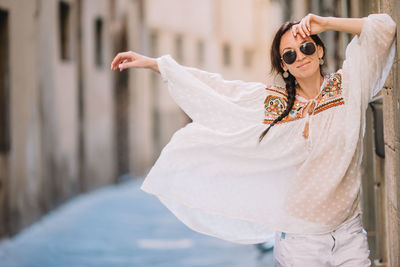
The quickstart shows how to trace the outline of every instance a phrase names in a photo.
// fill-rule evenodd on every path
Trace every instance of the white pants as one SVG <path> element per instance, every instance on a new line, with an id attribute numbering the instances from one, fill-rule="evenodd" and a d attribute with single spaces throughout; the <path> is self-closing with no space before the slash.
<path id="1" fill-rule="evenodd" d="M 337 229 L 331 232 L 325 234 L 307 235 L 295 234 L 279 232 L 275 232 L 274 260 L 275 266 L 294 267 L 316 267 L 347 266 L 358 267 L 371 266 L 371 262 L 369 256 L 370 251 L 368 247 L 367 234 L 362 225 L 362 217 L 361 213 L 354 218 L 346 222 Z"/>

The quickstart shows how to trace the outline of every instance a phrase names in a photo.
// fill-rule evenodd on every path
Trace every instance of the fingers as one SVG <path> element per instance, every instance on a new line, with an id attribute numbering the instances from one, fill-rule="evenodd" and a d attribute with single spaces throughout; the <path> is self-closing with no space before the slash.
<path id="1" fill-rule="evenodd" d="M 292 26 L 292 31 L 294 36 L 298 35 L 297 34 L 297 32 L 304 38 L 311 35 L 311 23 L 310 21 L 311 17 L 312 16 L 308 15 L 302 19 L 301 20 L 298 24 Z"/>
<path id="2" fill-rule="evenodd" d="M 302 22 L 304 23 L 301 23 L 300 27 L 302 30 L 302 34 L 303 38 L 305 38 L 307 34 L 308 37 L 310 34 L 304 21 Z"/>
<path id="3" fill-rule="evenodd" d="M 310 34 L 311 34 L 311 27 L 310 23 L 311 17 L 312 16 L 308 15 L 305 20 L 305 23 Z"/>
<path id="4" fill-rule="evenodd" d="M 293 25 L 291 29 L 293 36 L 296 36 L 297 32 L 297 28 L 296 30 L 297 26 L 297 23 L 296 25 Z"/>
<path id="5" fill-rule="evenodd" d="M 302 27 L 302 23 L 300 22 L 301 23 L 292 26 L 292 31 L 294 36 L 298 35 L 297 34 L 297 31 L 304 39 L 306 36 L 306 35 L 303 28 Z"/>
<path id="6" fill-rule="evenodd" d="M 304 39 L 306 36 L 306 31 L 307 33 L 306 29 L 304 29 L 302 22 L 302 20 L 300 23 L 292 26 L 292 32 L 294 36 L 294 38 L 297 34 L 298 32 Z"/>
<path id="7" fill-rule="evenodd" d="M 306 25 L 306 18 L 307 17 L 303 18 L 299 24 L 299 28 L 298 26 L 299 32 L 302 36 L 304 38 L 307 36 L 305 35 L 309 36 L 309 32 Z"/>
<path id="8" fill-rule="evenodd" d="M 113 69 L 113 70 L 117 68 L 119 64 L 130 61 L 134 60 L 134 57 L 131 52 L 121 52 L 120 54 L 119 52 L 113 60 L 111 64 L 111 69 Z"/>
<path id="9" fill-rule="evenodd" d="M 129 67 L 125 64 L 129 62 L 127 59 L 125 59 L 122 61 L 123 62 L 119 64 L 118 67 L 120 70 L 121 71 Z"/>
<path id="10" fill-rule="evenodd" d="M 297 29 L 300 35 L 304 38 L 305 38 L 305 34 L 303 30 L 302 25 L 303 20 L 301 20 L 301 21 L 298 25 Z"/>
<path id="11" fill-rule="evenodd" d="M 132 67 L 136 67 L 137 65 L 135 61 L 131 62 L 127 62 L 119 64 L 118 66 L 121 72 L 122 71 L 125 69 L 132 68 Z"/>

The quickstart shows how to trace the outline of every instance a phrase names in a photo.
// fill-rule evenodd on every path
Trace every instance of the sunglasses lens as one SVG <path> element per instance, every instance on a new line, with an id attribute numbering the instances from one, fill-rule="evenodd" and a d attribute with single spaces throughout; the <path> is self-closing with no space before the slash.
<path id="1" fill-rule="evenodd" d="M 311 42 L 307 42 L 309 43 L 305 43 L 300 46 L 300 51 L 306 55 L 311 55 L 315 52 L 316 48 L 314 44 Z"/>
<path id="2" fill-rule="evenodd" d="M 291 64 L 295 62 L 296 58 L 296 52 L 295 50 L 291 50 L 289 51 L 284 53 L 282 57 L 284 61 L 288 64 Z"/>

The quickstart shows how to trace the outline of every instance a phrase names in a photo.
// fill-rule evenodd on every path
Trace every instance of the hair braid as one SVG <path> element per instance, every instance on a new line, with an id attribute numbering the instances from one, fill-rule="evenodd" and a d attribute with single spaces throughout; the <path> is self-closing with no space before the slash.
<path id="1" fill-rule="evenodd" d="M 288 115 L 293 107 L 295 101 L 296 91 L 296 85 L 294 76 L 289 73 L 289 74 L 288 78 L 284 78 L 284 79 L 286 86 L 286 91 L 288 95 L 286 108 L 281 115 L 280 115 L 271 123 L 267 129 L 263 131 L 261 135 L 259 137 L 259 142 L 261 142 L 263 138 L 268 132 L 271 127 L 276 123 L 280 121 Z"/>

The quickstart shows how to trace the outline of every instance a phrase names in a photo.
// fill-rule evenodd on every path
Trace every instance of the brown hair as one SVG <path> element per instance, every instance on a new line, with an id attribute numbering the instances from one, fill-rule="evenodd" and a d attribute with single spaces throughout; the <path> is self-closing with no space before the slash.
<path id="1" fill-rule="evenodd" d="M 299 23 L 299 21 L 294 22 L 285 22 L 278 30 L 275 36 L 271 45 L 270 55 L 271 61 L 271 73 L 275 72 L 282 75 L 284 71 L 281 65 L 280 45 L 281 37 L 294 25 Z M 288 71 L 289 75 L 286 79 L 282 76 L 285 82 L 286 86 L 286 91 L 288 95 L 288 99 L 286 108 L 281 115 L 277 118 L 269 125 L 267 129 L 263 131 L 259 137 L 259 142 L 261 142 L 263 138 L 267 133 L 271 127 L 284 118 L 288 115 L 294 105 L 296 93 L 296 80 L 294 76 Z M 323 60 L 325 57 L 325 47 L 322 41 L 318 35 L 309 35 L 317 45 L 323 47 Z M 320 70 L 321 75 L 324 76 L 324 73 L 321 65 Z"/>

